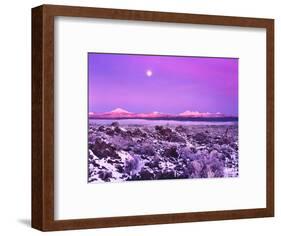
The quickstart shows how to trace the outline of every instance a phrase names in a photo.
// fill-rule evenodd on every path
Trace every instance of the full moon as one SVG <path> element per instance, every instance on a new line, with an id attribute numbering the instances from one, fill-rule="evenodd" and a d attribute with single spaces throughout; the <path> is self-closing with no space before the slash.
<path id="1" fill-rule="evenodd" d="M 147 76 L 150 77 L 152 76 L 152 71 L 151 70 L 147 70 L 146 73 Z"/>

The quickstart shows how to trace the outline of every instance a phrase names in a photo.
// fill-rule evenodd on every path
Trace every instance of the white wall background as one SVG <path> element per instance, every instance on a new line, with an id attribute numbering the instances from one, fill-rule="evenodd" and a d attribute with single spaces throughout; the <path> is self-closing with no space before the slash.
<path id="1" fill-rule="evenodd" d="M 57 4 L 78 5 L 115 8 L 121 8 L 147 10 L 229 15 L 242 16 L 275 18 L 275 37 L 276 43 L 275 47 L 276 59 L 275 63 L 276 67 L 275 73 L 276 89 L 276 121 L 281 118 L 280 104 L 281 100 L 281 91 L 280 75 L 281 53 L 280 49 L 281 33 L 280 25 L 281 21 L 280 6 L 279 1 L 273 0 L 254 1 L 238 0 L 200 0 L 191 0 L 187 1 L 179 0 L 95 0 L 41 1 L 37 0 L 25 1 L 10 1 L 1 1 L 0 14 L 0 118 L 0 161 L 0 235 L 39 235 L 40 232 L 30 228 L 31 187 L 31 109 L 31 21 L 30 8 L 44 3 Z M 276 122 L 276 218 L 223 221 L 150 226 L 132 227 L 76 231 L 56 232 L 51 235 L 123 235 L 169 235 L 173 234 L 220 235 L 277 235 L 277 231 L 281 229 L 280 202 L 281 193 L 279 180 L 281 176 L 281 162 L 279 158 L 281 153 L 281 146 L 278 145 L 281 133 L 280 123 Z"/>

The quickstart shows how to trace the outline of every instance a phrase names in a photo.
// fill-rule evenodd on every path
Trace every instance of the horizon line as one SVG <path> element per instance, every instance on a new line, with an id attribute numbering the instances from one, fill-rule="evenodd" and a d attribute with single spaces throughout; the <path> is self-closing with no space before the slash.
<path id="1" fill-rule="evenodd" d="M 183 113 L 190 112 L 191 114 L 193 113 L 194 115 L 198 114 L 198 115 L 202 114 L 219 115 L 235 117 L 238 117 L 238 114 L 229 114 L 218 112 L 205 112 L 199 111 L 185 110 L 181 112 L 177 113 L 170 113 L 158 111 L 144 112 L 131 112 L 124 109 L 121 109 L 125 111 L 122 113 L 127 113 L 139 115 L 137 114 L 157 114 L 158 112 L 158 115 L 181 115 Z M 88 115 L 94 115 L 94 113 L 98 114 L 109 113 L 113 113 L 115 109 L 108 111 L 88 111 Z"/>

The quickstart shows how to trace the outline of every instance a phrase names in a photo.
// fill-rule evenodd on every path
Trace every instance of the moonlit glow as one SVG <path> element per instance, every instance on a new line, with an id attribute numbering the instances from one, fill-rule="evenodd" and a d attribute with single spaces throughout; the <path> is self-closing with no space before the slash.
<path id="1" fill-rule="evenodd" d="M 146 73 L 147 76 L 150 77 L 152 76 L 152 71 L 151 70 L 147 70 Z"/>
<path id="2" fill-rule="evenodd" d="M 88 55 L 89 66 L 88 70 L 89 78 L 89 112 L 107 112 L 119 107 L 133 113 L 150 113 L 154 111 L 171 114 L 178 114 L 188 110 L 193 111 L 214 113 L 219 112 L 226 115 L 234 116 L 238 116 L 238 58 L 193 57 L 181 56 L 159 56 L 122 54 L 90 53 Z"/>

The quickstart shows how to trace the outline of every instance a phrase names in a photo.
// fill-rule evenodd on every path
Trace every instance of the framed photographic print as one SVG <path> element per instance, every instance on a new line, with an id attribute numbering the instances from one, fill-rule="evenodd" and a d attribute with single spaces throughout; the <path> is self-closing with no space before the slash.
<path id="1" fill-rule="evenodd" d="M 265 217 L 274 217 L 274 20 L 253 18 L 95 8 L 48 5 L 43 5 L 32 9 L 32 227 L 45 231 L 154 224 Z"/>

